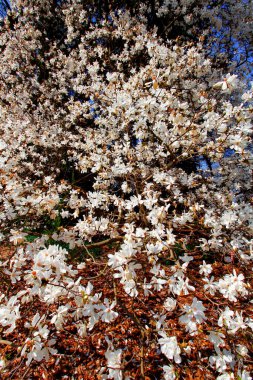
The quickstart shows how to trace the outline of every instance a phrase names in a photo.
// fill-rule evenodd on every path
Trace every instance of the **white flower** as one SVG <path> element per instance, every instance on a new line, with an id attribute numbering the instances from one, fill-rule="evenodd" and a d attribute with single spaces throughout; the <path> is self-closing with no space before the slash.
<path id="1" fill-rule="evenodd" d="M 16 271 L 14 268 L 11 273 L 9 270 L 5 269 L 4 268 L 4 273 L 9 275 L 10 278 L 12 283 L 14 284 L 18 281 L 19 281 L 21 277 L 19 276 L 23 273 L 20 271 Z"/>
<path id="2" fill-rule="evenodd" d="M 158 341 L 161 347 L 161 351 L 168 359 L 176 361 L 174 362 L 177 363 L 181 363 L 181 359 L 180 355 L 181 351 L 180 347 L 178 346 L 177 339 L 175 336 L 171 337 L 168 337 L 165 332 L 159 332 L 159 334 L 163 337 L 158 340 Z"/>
<path id="3" fill-rule="evenodd" d="M 225 343 L 224 339 L 222 338 L 225 338 L 225 335 L 219 332 L 211 331 L 209 334 L 208 339 L 212 344 L 213 342 L 214 348 L 217 354 L 220 352 L 220 348 L 219 347 L 224 345 Z"/>
<path id="4" fill-rule="evenodd" d="M 6 364 L 6 360 L 4 356 L 1 356 L 0 359 L 0 373 L 1 371 L 1 370 L 5 368 Z"/>
<path id="5" fill-rule="evenodd" d="M 81 263 L 77 265 L 77 269 L 81 270 L 85 268 L 86 266 L 86 264 L 85 263 Z"/>
<path id="6" fill-rule="evenodd" d="M 239 380 L 251 380 L 253 379 L 249 372 L 245 370 L 241 371 L 243 372 L 239 371 L 238 370 L 238 374 Z"/>
<path id="7" fill-rule="evenodd" d="M 237 87 L 238 82 L 237 75 L 235 75 L 227 74 L 223 81 L 221 81 L 212 86 L 216 89 L 220 89 L 225 93 L 230 93 L 233 89 Z"/>
<path id="8" fill-rule="evenodd" d="M 150 295 L 151 294 L 152 294 L 151 290 L 150 290 L 152 287 L 152 285 L 148 283 L 147 284 L 147 280 L 145 277 L 144 281 L 143 285 L 142 285 L 144 293 L 145 298 L 146 297 Z"/>
<path id="9" fill-rule="evenodd" d="M 243 357 L 248 355 L 248 350 L 246 346 L 239 344 L 237 346 L 237 351 L 239 355 Z"/>
<path id="10" fill-rule="evenodd" d="M 61 330 L 63 325 L 64 321 L 69 309 L 69 305 L 61 305 L 58 309 L 57 311 L 53 316 L 51 320 L 51 323 L 54 324 L 57 330 Z"/>
<path id="11" fill-rule="evenodd" d="M 212 295 L 214 295 L 217 289 L 217 284 L 214 280 L 214 279 L 213 275 L 210 279 L 206 278 L 203 279 L 203 280 L 206 284 L 204 286 L 204 290 L 208 292 Z"/>
<path id="12" fill-rule="evenodd" d="M 47 362 L 49 360 L 50 354 L 53 355 L 57 353 L 57 352 L 58 351 L 51 347 L 56 343 L 56 340 L 52 339 L 48 341 L 44 342 L 42 341 L 40 336 L 38 335 L 33 338 L 34 339 L 28 338 L 26 339 L 25 344 L 21 352 L 21 356 L 26 356 L 28 360 L 27 359 L 26 365 L 29 366 L 32 360 L 41 361 L 44 357 Z M 26 351 L 29 350 L 28 352 Z"/>
<path id="13" fill-rule="evenodd" d="M 166 316 L 167 318 L 166 314 L 162 315 L 158 314 L 155 314 L 154 317 L 157 321 L 156 322 L 156 329 L 159 330 L 165 326 L 166 324 Z"/>
<path id="14" fill-rule="evenodd" d="M 164 376 L 164 380 L 175 380 L 176 378 L 174 367 L 173 365 L 168 365 L 170 366 L 164 365 L 163 368 L 164 373 L 163 374 Z"/>
<path id="15" fill-rule="evenodd" d="M 209 359 L 209 361 L 212 367 L 216 368 L 217 371 L 221 373 L 222 373 L 227 370 L 227 365 L 229 365 L 232 369 L 234 366 L 234 355 L 228 350 L 222 350 L 224 351 L 219 353 L 219 354 L 215 356 L 211 356 Z"/>
<path id="16" fill-rule="evenodd" d="M 186 326 L 186 330 L 190 332 L 191 334 L 195 334 L 197 330 L 197 323 L 199 324 L 203 322 L 206 318 L 204 312 L 205 308 L 202 303 L 203 302 L 199 301 L 195 296 L 191 305 L 184 305 L 183 308 L 186 313 L 179 318 L 180 323 L 185 324 Z"/>
<path id="17" fill-rule="evenodd" d="M 167 298 L 166 299 L 164 303 L 164 308 L 168 311 L 172 311 L 176 308 L 177 302 L 175 299 L 169 297 Z"/>
<path id="18" fill-rule="evenodd" d="M 43 297 L 44 301 L 48 303 L 48 304 L 52 304 L 57 301 L 58 298 L 62 296 L 67 295 L 67 290 L 61 287 L 56 286 L 51 284 L 47 284 L 43 290 Z"/>
<path id="19" fill-rule="evenodd" d="M 151 279 L 150 285 L 151 283 L 152 285 L 154 289 L 154 290 L 158 291 L 158 292 L 162 290 L 164 285 L 167 283 L 167 280 L 160 278 L 155 277 L 157 276 L 153 276 Z"/>
<path id="20" fill-rule="evenodd" d="M 181 294 L 185 294 L 185 295 L 189 294 L 189 290 L 192 291 L 196 290 L 195 289 L 193 286 L 189 285 L 189 279 L 187 278 L 184 279 L 181 275 L 179 278 L 176 277 L 177 273 L 174 274 L 174 275 L 170 277 L 169 282 L 169 287 L 170 291 L 174 294 L 180 295 Z"/>
<path id="21" fill-rule="evenodd" d="M 107 360 L 107 366 L 109 370 L 109 378 L 111 378 L 115 380 L 122 380 L 123 377 L 121 367 L 121 361 L 122 351 L 123 350 L 119 349 L 115 351 L 107 350 L 107 353 L 106 351 L 105 356 Z"/>
<path id="22" fill-rule="evenodd" d="M 87 325 L 84 323 L 80 323 L 78 324 L 77 325 L 77 329 L 78 335 L 82 338 L 84 338 L 87 334 Z"/>
<path id="23" fill-rule="evenodd" d="M 136 286 L 136 284 L 134 280 L 130 280 L 124 283 L 124 289 L 127 294 L 131 297 L 137 297 L 138 293 Z"/>
<path id="24" fill-rule="evenodd" d="M 226 373 L 221 375 L 220 375 L 215 379 L 218 380 L 234 380 L 235 378 L 233 373 Z"/>
<path id="25" fill-rule="evenodd" d="M 233 270 L 233 274 L 226 274 L 223 279 L 220 279 L 217 284 L 217 288 L 222 295 L 226 298 L 233 302 L 237 302 L 237 296 L 239 295 L 244 296 L 248 294 L 248 290 L 246 288 L 244 281 L 244 275 L 242 274 L 237 275 L 235 270 Z"/>
<path id="26" fill-rule="evenodd" d="M 101 320 L 107 323 L 109 323 L 113 321 L 113 320 L 117 318 L 118 314 L 117 312 L 113 311 L 113 309 L 116 305 L 116 303 L 117 302 L 113 301 L 110 306 L 109 301 L 106 297 L 106 299 L 104 299 L 104 304 L 102 305 L 101 306 L 102 309 L 100 313 L 101 313 Z"/>
<path id="27" fill-rule="evenodd" d="M 200 274 L 204 274 L 205 276 L 209 275 L 212 271 L 212 265 L 210 264 L 206 264 L 206 263 L 204 260 L 202 265 L 200 265 L 200 269 L 199 272 Z"/>
<path id="28" fill-rule="evenodd" d="M 25 238 L 27 235 L 27 233 L 19 232 L 21 231 L 11 230 L 11 233 L 12 235 L 9 240 L 15 245 L 17 245 L 23 242 Z"/>
<path id="29" fill-rule="evenodd" d="M 175 244 L 176 238 L 172 231 L 174 230 L 171 229 L 166 229 L 166 242 L 168 245 L 172 245 Z"/>
<path id="30" fill-rule="evenodd" d="M 0 324 L 5 327 L 10 326 L 5 332 L 6 333 L 10 333 L 15 329 L 17 320 L 20 319 L 20 311 L 19 313 L 20 304 L 16 305 L 17 301 L 16 297 L 12 296 L 9 300 L 7 304 L 8 305 L 1 305 L 0 308 Z"/>
<path id="31" fill-rule="evenodd" d="M 240 315 L 238 311 L 235 312 L 235 316 L 234 318 L 230 320 L 230 324 L 228 332 L 230 334 L 234 334 L 240 329 L 246 329 L 247 327 L 243 319 L 242 313 L 241 311 Z"/>
<path id="32" fill-rule="evenodd" d="M 7 146 L 7 145 L 1 138 L 0 141 L 0 150 L 2 150 L 6 148 Z"/>
<path id="33" fill-rule="evenodd" d="M 234 212 L 231 210 L 226 210 L 222 215 L 220 219 L 220 223 L 226 227 L 227 229 L 231 226 L 230 225 L 237 221 L 238 217 L 235 212 Z"/>
<path id="34" fill-rule="evenodd" d="M 180 258 L 184 263 L 188 265 L 188 263 L 194 259 L 194 258 L 193 256 L 189 256 L 187 252 L 185 252 L 183 256 L 179 256 L 179 260 Z"/>
<path id="35" fill-rule="evenodd" d="M 223 327 L 223 326 L 228 327 L 230 326 L 232 319 L 233 315 L 234 317 L 234 312 L 228 307 L 227 306 L 223 312 L 221 312 L 221 313 L 218 320 L 218 326 Z"/>

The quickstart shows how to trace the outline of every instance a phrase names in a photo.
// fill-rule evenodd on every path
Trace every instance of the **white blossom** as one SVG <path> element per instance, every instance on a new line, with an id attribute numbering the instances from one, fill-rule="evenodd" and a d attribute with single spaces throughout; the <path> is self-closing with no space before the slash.
<path id="1" fill-rule="evenodd" d="M 160 343 L 162 353 L 169 359 L 175 361 L 175 363 L 181 363 L 181 359 L 180 355 L 181 351 L 180 347 L 178 346 L 177 339 L 175 336 L 169 337 L 163 332 L 159 332 L 159 333 L 162 338 L 159 338 L 158 342 Z"/>
<path id="2" fill-rule="evenodd" d="M 165 380 L 175 380 L 176 378 L 175 370 L 174 369 L 173 365 L 168 365 L 170 366 L 164 365 L 163 368 L 164 373 L 163 374 Z"/>
<path id="3" fill-rule="evenodd" d="M 107 367 L 109 371 L 109 377 L 114 379 L 115 380 L 121 380 L 123 379 L 123 375 L 121 367 L 121 364 L 122 350 L 120 349 L 116 350 L 112 350 L 114 351 L 108 350 L 106 351 L 105 356 L 107 360 Z"/>
<path id="4" fill-rule="evenodd" d="M 242 274 L 237 275 L 237 274 L 235 270 L 233 270 L 233 274 L 228 274 L 223 277 L 225 278 L 220 279 L 217 283 L 217 287 L 220 293 L 222 293 L 224 297 L 229 299 L 231 301 L 236 302 L 237 300 L 238 295 L 244 296 L 248 294 L 248 290 L 246 288 L 244 281 L 244 275 Z"/>

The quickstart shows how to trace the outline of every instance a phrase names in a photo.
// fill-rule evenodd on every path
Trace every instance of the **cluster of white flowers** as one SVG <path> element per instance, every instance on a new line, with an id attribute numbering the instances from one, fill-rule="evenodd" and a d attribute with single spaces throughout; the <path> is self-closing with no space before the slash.
<path id="1" fill-rule="evenodd" d="M 2 22 L 0 37 L 1 56 L 0 119 L 0 244 L 11 244 L 15 249 L 11 257 L 0 262 L 0 275 L 4 285 L 0 299 L 0 323 L 3 335 L 10 336 L 22 326 L 27 336 L 19 353 L 27 363 L 46 361 L 57 354 L 58 338 L 68 324 L 74 325 L 76 339 L 84 340 L 104 328 L 104 341 L 108 343 L 98 375 L 104 379 L 129 379 L 124 371 L 126 351 L 109 327 L 127 316 L 139 328 L 143 347 L 151 339 L 161 360 L 159 370 L 166 380 L 178 379 L 177 368 L 183 373 L 199 338 L 209 345 L 208 357 L 198 355 L 202 366 L 207 365 L 217 379 L 250 378 L 247 366 L 250 347 L 239 341 L 243 332 L 251 333 L 253 322 L 243 309 L 240 301 L 249 301 L 252 293 L 252 277 L 248 276 L 253 257 L 252 245 L 253 215 L 250 180 L 252 172 L 252 89 L 241 81 L 239 72 L 235 72 L 236 59 L 226 64 L 232 73 L 222 69 L 223 53 L 213 56 L 218 44 L 213 27 L 217 28 L 223 41 L 236 40 L 241 49 L 238 55 L 247 56 L 242 47 L 247 46 L 250 31 L 252 4 L 246 1 L 226 1 L 224 7 L 205 1 L 196 7 L 193 1 L 154 1 L 154 15 L 150 17 L 150 6 L 140 1 L 138 14 L 125 7 L 100 14 L 82 1 L 58 2 L 53 14 L 50 0 L 29 5 L 27 0 L 16 0 L 12 18 Z M 136 315 L 132 305 L 140 299 L 151 308 L 157 294 L 155 312 L 143 318 Z M 157 18 L 163 26 L 167 16 L 172 18 L 162 34 L 151 22 Z M 213 51 L 207 59 L 205 38 L 209 35 Z M 220 302 L 227 306 L 215 314 L 209 310 Z M 238 17 L 245 19 L 244 34 L 238 28 Z M 30 305 L 37 302 L 44 306 L 41 311 L 30 309 Z M 186 32 L 183 38 L 173 35 L 183 28 Z M 140 371 L 144 371 L 145 356 L 142 351 Z M 101 286 L 102 278 L 107 280 L 107 291 Z M 226 8 L 238 16 L 230 19 Z M 0 357 L 0 368 L 6 366 L 4 358 Z M 210 25 L 198 35 L 203 23 Z M 90 268 L 97 263 L 95 274 Z M 187 344 L 181 339 L 183 330 Z M 40 23 L 38 14 L 46 21 Z"/>
<path id="2" fill-rule="evenodd" d="M 194 335 L 197 331 L 197 324 L 201 324 L 206 318 L 205 314 L 204 313 L 205 308 L 202 303 L 201 301 L 197 300 L 197 298 L 194 298 L 192 304 L 190 305 L 186 305 L 184 306 L 184 310 L 186 313 L 179 318 L 180 323 L 185 324 L 186 326 L 186 330 L 190 332 L 190 334 Z"/>
<path id="3" fill-rule="evenodd" d="M 175 336 L 169 337 L 163 332 L 158 333 L 163 337 L 158 339 L 158 341 L 161 347 L 161 351 L 168 359 L 173 360 L 176 362 L 174 363 L 179 363 L 181 362 L 181 358 L 180 356 L 181 350 L 179 346 L 178 347 L 177 339 Z"/>
<path id="4" fill-rule="evenodd" d="M 236 296 L 240 295 L 244 296 L 248 294 L 248 290 L 246 289 L 246 285 L 244 281 L 244 275 L 242 274 L 237 275 L 234 269 L 233 274 L 228 274 L 223 277 L 225 278 L 220 279 L 217 284 L 217 287 L 220 292 L 226 298 L 227 298 L 231 301 L 236 302 L 237 300 Z"/>

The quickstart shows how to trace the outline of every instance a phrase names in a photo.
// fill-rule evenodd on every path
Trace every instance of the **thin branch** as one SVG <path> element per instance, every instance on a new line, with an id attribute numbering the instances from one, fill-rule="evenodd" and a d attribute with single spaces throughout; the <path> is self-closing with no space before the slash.
<path id="1" fill-rule="evenodd" d="M 94 243 L 89 244 L 84 246 L 85 247 L 88 249 L 95 248 L 95 247 L 99 247 L 109 244 L 113 242 L 122 241 L 124 239 L 123 236 L 117 236 L 117 237 L 106 239 L 102 241 Z"/>

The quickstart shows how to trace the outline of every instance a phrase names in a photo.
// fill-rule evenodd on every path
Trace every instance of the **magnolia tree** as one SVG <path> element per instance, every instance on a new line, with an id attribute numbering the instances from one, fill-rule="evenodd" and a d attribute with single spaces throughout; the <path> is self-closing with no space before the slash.
<path id="1" fill-rule="evenodd" d="M 253 329 L 252 302 L 252 214 L 251 182 L 252 86 L 239 78 L 248 77 L 246 69 L 250 57 L 251 3 L 235 1 L 208 4 L 204 1 L 138 2 L 129 6 L 121 2 L 101 3 L 78 1 L 20 1 L 13 3 L 1 26 L 0 151 L 1 193 L 0 214 L 2 247 L 11 246 L 10 254 L 1 258 L 0 322 L 2 338 L 0 346 L 2 378 L 63 379 L 166 379 L 250 379 Z M 230 55 L 221 47 L 228 38 L 227 47 Z"/>

